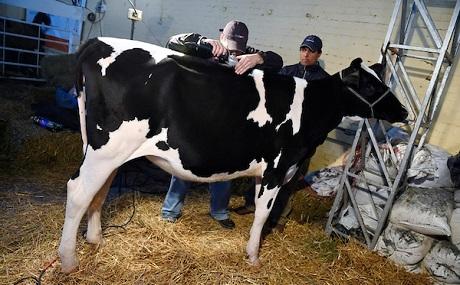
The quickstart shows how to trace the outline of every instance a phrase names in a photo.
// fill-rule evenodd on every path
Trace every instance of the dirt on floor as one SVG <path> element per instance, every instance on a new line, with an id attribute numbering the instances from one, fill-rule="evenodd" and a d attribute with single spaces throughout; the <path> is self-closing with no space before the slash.
<path id="1" fill-rule="evenodd" d="M 161 221 L 160 212 L 168 179 L 158 173 L 144 176 L 130 168 L 131 174 L 116 181 L 104 206 L 102 216 L 104 244 L 99 246 L 89 245 L 84 238 L 86 220 L 82 220 L 77 239 L 77 252 L 80 262 L 78 270 L 70 274 L 61 273 L 57 251 L 64 219 L 67 180 L 78 168 L 81 158 L 81 140 L 78 133 L 67 131 L 53 133 L 39 127 L 31 122 L 31 104 L 44 100 L 53 100 L 54 87 L 0 82 L 0 284 L 432 284 L 427 275 L 408 273 L 402 268 L 353 241 L 345 241 L 327 236 L 324 230 L 325 219 L 333 198 L 320 198 L 306 188 L 299 191 L 294 202 L 294 214 L 282 233 L 276 232 L 267 236 L 260 247 L 261 267 L 252 267 L 247 263 L 245 248 L 254 214 L 242 216 L 230 213 L 237 226 L 234 230 L 224 230 L 208 216 L 210 196 L 204 187 L 198 187 L 187 196 L 181 220 L 173 224 Z M 241 193 L 248 181 L 237 180 L 229 207 L 236 207 L 243 203 Z"/>

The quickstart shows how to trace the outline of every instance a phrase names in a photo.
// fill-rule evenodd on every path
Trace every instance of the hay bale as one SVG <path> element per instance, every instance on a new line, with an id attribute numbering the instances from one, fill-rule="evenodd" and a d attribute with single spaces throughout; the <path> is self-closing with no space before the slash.
<path id="1" fill-rule="evenodd" d="M 332 205 L 334 197 L 325 197 L 317 195 L 316 192 L 311 189 L 309 185 L 307 187 L 300 190 L 295 193 L 293 198 L 292 207 L 292 211 L 290 217 L 294 220 L 300 223 L 319 221 L 324 221 L 324 220 Z"/>

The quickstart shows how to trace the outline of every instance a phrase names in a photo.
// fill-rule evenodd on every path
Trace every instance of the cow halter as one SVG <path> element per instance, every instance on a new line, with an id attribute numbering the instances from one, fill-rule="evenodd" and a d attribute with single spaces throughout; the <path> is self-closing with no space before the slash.
<path id="1" fill-rule="evenodd" d="M 374 114 L 373 107 L 379 102 L 387 95 L 390 93 L 390 88 L 389 88 L 375 101 L 372 104 L 368 101 L 361 95 L 356 91 L 350 87 L 348 86 L 346 86 L 349 91 L 353 94 L 359 99 L 369 106 L 369 107 L 371 111 L 371 117 L 374 118 Z M 342 71 L 340 71 L 339 74 L 340 74 L 340 78 L 341 80 L 343 79 L 342 75 Z"/>

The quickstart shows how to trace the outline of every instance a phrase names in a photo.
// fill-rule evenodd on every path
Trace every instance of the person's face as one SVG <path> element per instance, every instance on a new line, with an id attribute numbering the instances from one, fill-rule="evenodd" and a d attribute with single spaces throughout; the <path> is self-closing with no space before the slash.
<path id="1" fill-rule="evenodd" d="M 316 63 L 321 55 L 321 53 L 320 51 L 314 52 L 307 47 L 301 47 L 300 50 L 300 63 L 305 66 L 316 64 Z"/>
<path id="2" fill-rule="evenodd" d="M 223 47 L 227 49 L 228 49 L 228 42 L 224 35 L 221 33 L 220 37 L 220 41 Z M 229 55 L 233 55 L 238 56 L 243 54 L 244 53 L 238 50 L 228 50 L 229 54 Z"/>

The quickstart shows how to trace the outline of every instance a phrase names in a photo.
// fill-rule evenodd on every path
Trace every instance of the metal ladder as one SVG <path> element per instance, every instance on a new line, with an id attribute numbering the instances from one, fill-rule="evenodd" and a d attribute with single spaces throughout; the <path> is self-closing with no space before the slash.
<path id="1" fill-rule="evenodd" d="M 339 183 L 337 187 L 337 193 L 326 226 L 326 232 L 330 235 L 334 233 L 340 236 L 348 238 L 351 234 L 343 229 L 338 222 L 340 215 L 346 210 L 352 208 L 359 226 L 357 230 L 359 240 L 366 244 L 369 249 L 374 248 L 384 228 L 395 198 L 401 188 L 405 188 L 405 178 L 409 163 L 412 159 L 414 148 L 422 148 L 439 108 L 455 59 L 458 55 L 460 25 L 459 21 L 460 1 L 446 1 L 448 5 L 455 6 L 443 40 L 439 33 L 424 0 L 412 0 L 409 8 L 407 0 L 396 0 L 392 15 L 384 42 L 381 49 L 380 62 L 385 62 L 390 73 L 387 83 L 394 91 L 397 87 L 412 117 L 406 126 L 409 130 L 410 135 L 405 153 L 399 165 L 386 133 L 383 122 L 379 121 L 364 119 L 360 121 L 352 146 Z M 411 81 L 405 65 L 408 59 L 420 60 L 433 63 L 433 70 L 422 101 L 418 95 Z M 426 25 L 426 29 L 431 38 L 433 47 L 423 47 L 411 45 L 417 22 L 417 16 Z M 369 173 L 365 171 L 364 166 L 371 155 L 378 163 L 380 181 L 369 179 Z M 370 204 L 365 214 L 355 198 L 357 188 L 352 185 L 358 185 L 370 198 Z M 376 138 L 376 131 L 381 131 L 388 147 L 390 159 L 384 160 Z M 375 204 L 371 187 L 376 187 L 385 191 L 387 196 L 382 198 L 385 203 Z M 397 173 L 390 173 L 390 166 L 397 169 Z"/>

